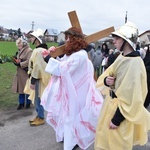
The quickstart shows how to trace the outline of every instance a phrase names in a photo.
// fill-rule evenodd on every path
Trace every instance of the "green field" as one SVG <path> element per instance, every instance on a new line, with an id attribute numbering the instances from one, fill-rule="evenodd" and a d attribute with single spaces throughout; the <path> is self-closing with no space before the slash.
<path id="1" fill-rule="evenodd" d="M 1 83 L 0 90 L 0 109 L 7 109 L 15 107 L 17 107 L 18 103 L 18 94 L 16 94 L 12 93 L 11 88 L 13 79 L 16 71 L 16 67 L 13 63 L 9 62 L 5 62 L 7 63 L 0 64 L 0 85 Z M 0 55 L 3 55 L 12 56 L 16 53 L 17 49 L 15 42 L 6 42 L 0 41 Z M 57 43 L 47 43 L 48 47 L 53 46 L 51 45 L 57 46 Z M 31 48 L 34 49 L 34 46 L 30 44 Z"/>

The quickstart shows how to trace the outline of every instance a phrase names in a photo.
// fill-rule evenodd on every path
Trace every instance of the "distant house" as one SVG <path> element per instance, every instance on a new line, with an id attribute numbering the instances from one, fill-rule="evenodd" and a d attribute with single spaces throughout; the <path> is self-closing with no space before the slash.
<path id="1" fill-rule="evenodd" d="M 64 32 L 61 31 L 59 35 L 58 33 L 57 42 L 59 43 L 63 41 L 65 41 L 65 36 Z"/>
<path id="2" fill-rule="evenodd" d="M 48 42 L 57 42 L 58 32 L 58 30 L 56 29 L 46 29 L 44 33 L 45 37 L 45 41 Z"/>
<path id="3" fill-rule="evenodd" d="M 142 45 L 146 45 L 150 44 L 150 30 L 148 30 L 139 35 L 139 38 Z"/>
<path id="4" fill-rule="evenodd" d="M 10 38 L 14 41 L 18 38 L 18 31 L 13 29 L 7 29 L 7 33 L 8 33 Z"/>

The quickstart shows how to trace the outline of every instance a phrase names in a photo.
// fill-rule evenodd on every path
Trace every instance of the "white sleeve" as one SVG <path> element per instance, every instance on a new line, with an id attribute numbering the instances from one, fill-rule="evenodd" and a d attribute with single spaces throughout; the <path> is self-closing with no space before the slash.
<path id="1" fill-rule="evenodd" d="M 101 65 L 104 66 L 106 64 L 105 59 L 106 58 L 103 58 L 102 63 Z"/>
<path id="2" fill-rule="evenodd" d="M 46 65 L 45 71 L 56 76 L 60 76 L 60 68 L 59 70 L 60 62 L 59 61 L 51 57 L 48 62 L 47 67 Z"/>
<path id="3" fill-rule="evenodd" d="M 48 63 L 45 69 L 45 71 L 53 75 L 57 76 L 61 76 L 62 71 L 64 74 L 65 72 L 72 73 L 75 71 L 76 71 L 77 68 L 79 64 L 79 57 L 77 56 L 70 56 L 70 58 L 68 58 L 68 59 L 64 61 L 60 61 L 56 59 L 52 58 L 50 58 Z"/>

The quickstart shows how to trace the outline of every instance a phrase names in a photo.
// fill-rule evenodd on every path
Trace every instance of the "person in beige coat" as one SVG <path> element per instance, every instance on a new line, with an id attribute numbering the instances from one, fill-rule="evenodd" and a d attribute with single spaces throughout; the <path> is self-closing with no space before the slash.
<path id="1" fill-rule="evenodd" d="M 12 87 L 12 92 L 20 94 L 19 95 L 19 104 L 17 108 L 17 110 L 19 110 L 23 108 L 26 103 L 26 108 L 27 110 L 30 106 L 31 101 L 28 99 L 28 95 L 24 93 L 24 89 L 26 82 L 28 78 L 28 73 L 27 75 L 28 67 L 28 63 L 31 56 L 32 50 L 29 46 L 28 42 L 22 38 L 18 38 L 16 41 L 16 45 L 18 48 L 18 50 L 13 58 L 14 59 L 14 63 L 17 67 L 16 69 L 16 73 L 13 80 Z"/>

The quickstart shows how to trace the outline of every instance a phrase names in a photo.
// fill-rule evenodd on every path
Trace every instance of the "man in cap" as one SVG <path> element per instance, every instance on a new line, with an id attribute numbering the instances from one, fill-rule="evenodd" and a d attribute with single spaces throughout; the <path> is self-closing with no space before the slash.
<path id="1" fill-rule="evenodd" d="M 97 82 L 97 87 L 105 96 L 104 104 L 102 109 L 102 113 L 100 114 L 99 121 L 97 126 L 95 144 L 95 150 L 103 150 L 101 149 L 110 150 L 132 150 L 133 145 L 143 145 L 147 143 L 148 137 L 147 133 L 150 128 L 150 114 L 144 107 L 144 103 L 147 92 L 146 73 L 145 69 L 144 64 L 139 54 L 136 50 L 136 41 L 138 37 L 138 30 L 134 24 L 128 21 L 127 23 L 119 28 L 119 29 L 112 33 L 114 46 L 122 52 L 117 58 L 113 64 L 100 76 Z"/>

